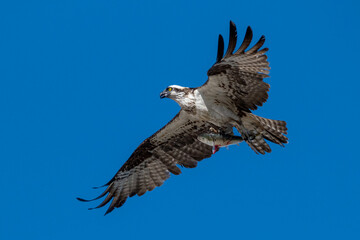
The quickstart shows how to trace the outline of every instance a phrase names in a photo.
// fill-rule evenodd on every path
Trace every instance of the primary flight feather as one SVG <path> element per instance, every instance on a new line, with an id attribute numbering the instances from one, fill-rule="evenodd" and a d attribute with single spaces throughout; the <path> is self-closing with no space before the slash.
<path id="1" fill-rule="evenodd" d="M 89 200 L 77 198 L 81 201 L 90 201 L 105 197 L 103 201 L 95 208 L 99 208 L 111 202 L 106 214 L 110 212 L 115 208 L 121 207 L 129 197 L 136 195 L 140 196 L 158 186 L 162 185 L 165 180 L 170 177 L 170 173 L 177 175 L 181 173 L 179 165 L 189 168 L 193 168 L 197 166 L 198 161 L 211 156 L 214 147 L 202 138 L 216 132 L 217 140 L 223 136 L 232 136 L 234 127 L 238 130 L 243 140 L 257 153 L 272 152 L 265 139 L 280 145 L 287 143 L 287 130 L 285 121 L 267 119 L 252 114 L 250 110 L 255 110 L 267 100 L 268 96 L 269 85 L 262 80 L 268 76 L 270 67 L 266 57 L 267 48 L 261 48 L 266 40 L 263 35 L 254 46 L 248 49 L 252 39 L 252 30 L 248 26 L 242 45 L 235 51 L 237 39 L 236 25 L 230 21 L 230 32 L 228 48 L 224 56 L 224 44 L 223 37 L 219 34 L 218 50 L 216 62 L 208 71 L 208 79 L 203 86 L 196 88 L 190 88 L 173 85 L 169 86 L 160 94 L 160 98 L 169 98 L 177 102 L 181 108 L 180 112 L 166 125 L 144 141 L 139 146 L 110 181 L 106 185 L 107 187 L 103 193 L 95 199 Z"/>

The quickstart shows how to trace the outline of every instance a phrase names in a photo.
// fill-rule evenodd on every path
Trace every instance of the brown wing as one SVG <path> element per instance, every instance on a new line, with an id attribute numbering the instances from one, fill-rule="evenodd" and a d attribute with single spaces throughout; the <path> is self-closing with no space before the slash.
<path id="1" fill-rule="evenodd" d="M 261 106 L 267 100 L 268 96 L 267 92 L 270 86 L 262 80 L 268 76 L 270 67 L 265 54 L 269 48 L 264 48 L 260 50 L 265 41 L 264 35 L 260 39 L 253 47 L 246 51 L 252 40 L 252 29 L 248 27 L 243 41 L 238 50 L 234 54 L 233 52 L 236 46 L 237 36 L 236 27 L 234 23 L 230 21 L 230 32 L 228 48 L 223 58 L 224 46 L 223 36 L 219 35 L 219 39 L 217 61 L 208 71 L 208 79 L 206 83 L 198 89 L 204 96 L 213 97 L 224 102 L 230 102 L 238 108 L 239 112 L 244 111 L 248 112 L 257 109 L 257 106 Z"/>
<path id="2" fill-rule="evenodd" d="M 177 175 L 181 173 L 181 171 L 176 164 L 189 168 L 197 167 L 197 162 L 212 155 L 212 147 L 205 144 L 197 140 L 197 136 L 203 132 L 208 131 L 211 126 L 209 123 L 196 121 L 193 116 L 186 112 L 181 110 L 169 123 L 153 135 L 141 143 L 108 184 L 106 190 L 99 196 L 93 200 L 101 198 L 107 195 L 101 204 L 95 208 L 104 207 L 111 199 L 112 201 L 105 215 L 110 212 L 115 208 L 120 207 L 124 204 L 127 198 L 136 195 L 142 196 L 146 191 L 151 191 L 157 186 L 162 185 L 165 180 L 170 177 L 170 173 Z M 80 201 L 92 201 L 79 198 Z"/>

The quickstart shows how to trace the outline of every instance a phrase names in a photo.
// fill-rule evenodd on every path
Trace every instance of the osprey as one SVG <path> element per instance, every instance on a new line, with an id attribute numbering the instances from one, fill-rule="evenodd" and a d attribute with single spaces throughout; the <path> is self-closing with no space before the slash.
<path id="1" fill-rule="evenodd" d="M 212 129 L 226 135 L 233 135 L 234 126 L 241 135 L 242 139 L 257 153 L 264 154 L 272 151 L 265 140 L 281 145 L 287 142 L 287 129 L 285 121 L 267 119 L 252 114 L 250 110 L 255 110 L 267 100 L 268 96 L 269 85 L 263 81 L 268 75 L 270 67 L 265 54 L 269 48 L 260 49 L 265 41 L 265 36 L 261 37 L 255 45 L 246 51 L 250 44 L 253 36 L 251 28 L 248 27 L 243 41 L 239 48 L 234 52 L 237 40 L 237 33 L 235 24 L 230 20 L 230 32 L 228 48 L 224 56 L 224 38 L 219 34 L 217 56 L 216 63 L 207 71 L 208 79 L 205 84 L 197 88 L 191 88 L 174 85 L 169 86 L 160 94 L 160 98 L 169 98 L 177 102 L 181 108 L 178 114 L 166 125 L 141 143 L 112 179 L 106 184 L 107 188 L 100 196 L 91 200 L 77 199 L 81 201 L 91 201 L 107 196 L 96 208 L 102 207 L 113 200 L 105 214 L 109 213 L 115 208 L 121 207 L 129 197 L 136 195 L 140 196 L 160 185 L 172 174 L 179 175 L 181 171 L 177 164 L 187 168 L 193 168 L 197 166 L 198 161 L 211 156 L 213 148 L 199 137 L 207 134 Z"/>

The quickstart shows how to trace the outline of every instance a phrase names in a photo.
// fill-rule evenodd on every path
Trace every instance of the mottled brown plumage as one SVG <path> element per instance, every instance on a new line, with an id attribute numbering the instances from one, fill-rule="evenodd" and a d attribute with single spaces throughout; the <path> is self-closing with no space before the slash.
<path id="1" fill-rule="evenodd" d="M 222 59 L 212 66 L 208 71 L 208 80 L 201 88 L 204 92 L 206 91 L 213 92 L 214 97 L 218 97 L 222 93 L 223 97 L 230 98 L 234 105 L 238 106 L 238 114 L 241 114 L 242 111 L 249 112 L 249 110 L 255 110 L 265 102 L 268 97 L 267 93 L 270 87 L 271 86 L 262 80 L 267 77 L 270 69 L 266 54 L 267 48 L 258 51 L 264 43 L 266 37 L 262 36 L 260 39 L 252 48 L 247 51 L 245 51 L 252 39 L 252 31 L 249 26 L 242 44 L 235 54 L 232 54 L 236 44 L 236 28 L 233 22 L 230 22 L 230 30 L 229 43 L 231 47 Z M 219 88 L 224 89 L 224 92 L 210 91 L 210 89 L 218 89 Z M 219 49 L 218 54 L 222 51 Z"/>
<path id="2" fill-rule="evenodd" d="M 217 127 L 210 123 L 197 121 L 194 116 L 182 110 L 166 125 L 161 129 L 143 142 L 139 146 L 107 185 L 109 185 L 102 194 L 93 200 L 98 199 L 108 194 L 106 198 L 95 208 L 99 208 L 112 201 L 106 213 L 111 212 L 114 208 L 122 206 L 128 197 L 136 195 L 142 196 L 146 191 L 151 191 L 156 187 L 162 185 L 165 180 L 170 177 L 170 173 L 178 175 L 182 172 L 177 165 L 183 166 L 187 168 L 193 168 L 197 166 L 197 162 L 212 155 L 212 147 L 205 144 L 197 140 L 197 136 L 207 131 L 212 127 Z M 80 201 L 92 201 L 79 198 Z"/>
<path id="3" fill-rule="evenodd" d="M 257 43 L 247 51 L 245 50 L 250 46 L 253 35 L 251 28 L 248 27 L 243 41 L 238 50 L 234 53 L 237 37 L 236 28 L 234 23 L 230 21 L 229 47 L 225 55 L 221 57 L 223 50 L 223 39 L 220 34 L 218 53 L 216 62 L 208 71 L 209 78 L 205 84 L 198 89 L 208 98 L 212 97 L 223 104 L 226 103 L 230 106 L 235 106 L 231 109 L 241 119 L 236 123 L 232 125 L 245 137 L 247 144 L 257 153 L 271 152 L 271 149 L 264 139 L 282 145 L 287 142 L 287 138 L 282 134 L 287 134 L 286 122 L 262 118 L 250 113 L 251 110 L 255 110 L 267 100 L 270 85 L 263 81 L 268 75 L 270 69 L 266 54 L 268 48 L 261 49 L 265 41 L 265 37 L 261 36 Z M 272 129 L 270 126 L 279 126 L 279 128 Z"/>
<path id="4" fill-rule="evenodd" d="M 208 80 L 204 85 L 198 88 L 188 88 L 172 85 L 161 93 L 160 98 L 171 98 L 181 106 L 180 112 L 165 126 L 143 142 L 139 146 L 110 181 L 106 184 L 107 188 L 101 195 L 94 199 L 105 198 L 96 208 L 101 207 L 111 202 L 106 214 L 110 212 L 115 208 L 122 206 L 128 198 L 136 195 L 140 196 L 158 186 L 162 185 L 165 180 L 170 177 L 170 173 L 177 175 L 182 173 L 178 165 L 188 168 L 196 167 L 198 162 L 212 155 L 212 147 L 198 140 L 198 136 L 207 133 L 211 128 L 219 132 L 232 135 L 234 126 L 241 133 L 242 137 L 255 152 L 263 154 L 271 150 L 265 139 L 280 145 L 287 143 L 287 137 L 282 134 L 287 134 L 286 122 L 263 118 L 252 114 L 250 110 L 255 110 L 267 100 L 268 96 L 269 85 L 263 81 L 268 75 L 270 67 L 265 54 L 268 48 L 261 49 L 265 41 L 264 35 L 253 47 L 246 51 L 250 44 L 253 36 L 252 29 L 248 27 L 243 41 L 240 47 L 235 51 L 236 47 L 237 35 L 235 24 L 230 21 L 230 32 L 228 48 L 224 56 L 224 40 L 220 34 L 216 62 L 208 71 Z M 82 199 L 78 199 L 82 201 L 90 201 Z"/>

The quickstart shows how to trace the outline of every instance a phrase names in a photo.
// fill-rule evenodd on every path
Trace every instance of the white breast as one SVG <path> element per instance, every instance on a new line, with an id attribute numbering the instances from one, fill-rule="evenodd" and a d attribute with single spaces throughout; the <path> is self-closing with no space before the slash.
<path id="1" fill-rule="evenodd" d="M 203 97 L 202 96 L 198 90 L 196 89 L 194 92 L 195 105 L 197 110 L 197 111 L 204 112 L 208 112 L 208 108 L 204 101 Z"/>
<path id="2" fill-rule="evenodd" d="M 202 117 L 203 117 L 208 121 L 212 122 L 217 125 L 220 124 L 227 124 L 233 121 L 233 120 L 237 120 L 238 118 L 234 112 L 230 110 L 231 109 L 227 107 L 227 105 L 220 102 L 215 102 L 215 99 L 211 98 L 209 99 L 204 96 L 197 90 L 194 91 L 194 95 L 196 106 L 197 114 L 199 114 L 201 118 Z"/>

